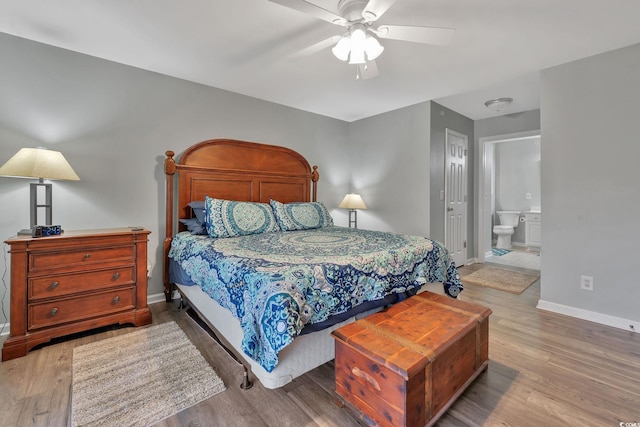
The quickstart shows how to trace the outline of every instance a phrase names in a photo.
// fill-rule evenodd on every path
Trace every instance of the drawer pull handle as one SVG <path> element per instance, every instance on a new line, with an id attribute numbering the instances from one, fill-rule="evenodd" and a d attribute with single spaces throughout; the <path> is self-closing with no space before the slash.
<path id="1" fill-rule="evenodd" d="M 120 300 L 119 296 L 115 296 L 113 299 L 113 304 L 117 304 Z"/>
<path id="2" fill-rule="evenodd" d="M 50 316 L 54 316 L 58 313 L 58 309 L 56 308 L 52 308 L 50 311 Z"/>
<path id="3" fill-rule="evenodd" d="M 84 256 L 84 259 L 88 259 L 92 256 L 91 255 L 90 253 L 86 253 Z"/>
<path id="4" fill-rule="evenodd" d="M 115 280 L 119 279 L 120 278 L 120 274 L 121 273 L 117 272 L 113 274 L 112 279 Z"/>
<path id="5" fill-rule="evenodd" d="M 356 367 L 355 366 L 352 370 L 353 375 L 362 379 L 368 382 L 373 386 L 376 391 L 380 392 L 382 390 L 381 389 L 377 381 L 367 373 Z"/>
<path id="6" fill-rule="evenodd" d="M 52 290 L 56 289 L 59 285 L 59 282 L 57 281 L 55 281 L 51 283 L 49 288 Z"/>

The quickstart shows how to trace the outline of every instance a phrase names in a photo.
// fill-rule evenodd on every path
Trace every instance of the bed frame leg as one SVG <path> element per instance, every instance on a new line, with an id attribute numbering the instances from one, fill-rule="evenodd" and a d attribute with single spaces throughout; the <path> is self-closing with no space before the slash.
<path id="1" fill-rule="evenodd" d="M 242 382 L 240 386 L 241 389 L 246 390 L 252 388 L 253 384 L 249 379 L 248 375 L 248 371 L 246 367 L 243 365 L 243 378 Z"/>
<path id="2" fill-rule="evenodd" d="M 207 323 L 202 320 L 202 319 L 191 306 L 186 305 L 186 314 L 221 346 L 233 360 L 237 362 L 243 369 L 243 379 L 240 388 L 246 390 L 252 388 L 253 384 L 249 378 L 248 369 L 238 356 L 228 347 L 221 340 Z M 181 294 L 181 301 L 183 299 Z"/>

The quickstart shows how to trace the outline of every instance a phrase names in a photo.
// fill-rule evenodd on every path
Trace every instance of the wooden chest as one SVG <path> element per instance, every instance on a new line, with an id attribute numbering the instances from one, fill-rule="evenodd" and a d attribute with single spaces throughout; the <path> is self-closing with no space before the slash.
<path id="1" fill-rule="evenodd" d="M 433 424 L 466 388 L 488 366 L 488 320 L 491 310 L 480 306 L 429 292 L 424 292 L 380 312 L 340 328 L 333 332 L 336 344 L 335 366 L 337 394 L 359 412 L 364 421 L 371 425 L 390 426 L 421 426 Z"/>

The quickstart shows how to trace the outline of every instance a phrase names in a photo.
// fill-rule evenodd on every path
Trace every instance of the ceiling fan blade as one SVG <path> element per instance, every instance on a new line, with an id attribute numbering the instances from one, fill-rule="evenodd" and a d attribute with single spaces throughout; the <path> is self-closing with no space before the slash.
<path id="1" fill-rule="evenodd" d="M 340 40 L 341 36 L 337 35 L 321 41 L 311 45 L 296 52 L 288 56 L 287 59 L 291 61 L 297 61 L 299 60 L 317 53 L 335 44 Z"/>
<path id="2" fill-rule="evenodd" d="M 357 64 L 358 70 L 357 75 L 359 79 L 369 79 L 378 76 L 379 72 L 375 60 L 366 62 L 366 64 Z"/>
<path id="3" fill-rule="evenodd" d="M 369 0 L 368 4 L 367 4 L 362 13 L 364 19 L 369 22 L 372 22 L 378 19 L 394 4 L 396 0 Z"/>
<path id="4" fill-rule="evenodd" d="M 305 0 L 268 0 L 271 2 L 305 13 L 333 24 L 344 26 L 347 24 L 346 20 L 340 16 L 319 6 Z"/>
<path id="5" fill-rule="evenodd" d="M 455 33 L 455 29 L 448 28 L 428 27 L 389 25 L 382 25 L 375 30 L 375 34 L 382 38 L 414 42 L 428 44 L 439 45 L 443 46 L 449 44 L 452 38 Z"/>

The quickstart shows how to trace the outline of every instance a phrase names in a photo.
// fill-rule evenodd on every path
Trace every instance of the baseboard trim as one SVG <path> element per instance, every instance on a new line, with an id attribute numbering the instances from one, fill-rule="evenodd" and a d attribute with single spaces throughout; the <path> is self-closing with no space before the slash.
<path id="1" fill-rule="evenodd" d="M 152 304 L 156 303 L 163 302 L 165 301 L 165 297 L 164 293 L 161 293 L 157 294 L 147 295 L 147 304 Z"/>
<path id="2" fill-rule="evenodd" d="M 640 333 L 640 322 L 600 313 L 564 305 L 543 300 L 539 300 L 537 306 L 538 309 L 540 309 L 581 319 L 633 332 Z"/>
<path id="3" fill-rule="evenodd" d="M 152 294 L 147 296 L 147 302 L 148 304 L 152 304 L 162 302 L 166 302 L 165 295 L 164 293 L 160 293 L 156 294 Z M 175 289 L 172 296 L 172 300 L 176 300 L 176 299 L 180 298 L 180 295 Z"/>

